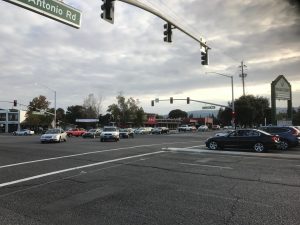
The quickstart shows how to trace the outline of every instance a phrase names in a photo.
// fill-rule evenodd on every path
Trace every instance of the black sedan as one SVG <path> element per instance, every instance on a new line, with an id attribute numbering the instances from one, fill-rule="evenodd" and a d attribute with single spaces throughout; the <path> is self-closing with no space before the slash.
<path id="1" fill-rule="evenodd" d="M 86 132 L 81 136 L 84 138 L 93 138 L 100 137 L 100 135 L 102 131 L 101 129 L 90 129 L 90 130 Z"/>
<path id="2" fill-rule="evenodd" d="M 168 134 L 169 133 L 169 129 L 166 127 L 155 127 L 152 131 L 151 133 L 154 134 Z"/>
<path id="3" fill-rule="evenodd" d="M 225 136 L 219 136 L 210 138 L 205 142 L 207 147 L 212 150 L 227 148 L 244 148 L 253 149 L 257 152 L 264 152 L 267 148 L 273 149 L 277 149 L 280 143 L 278 135 L 272 135 L 263 131 L 255 129 L 242 129 L 240 130 L 236 130 L 232 132 Z"/>

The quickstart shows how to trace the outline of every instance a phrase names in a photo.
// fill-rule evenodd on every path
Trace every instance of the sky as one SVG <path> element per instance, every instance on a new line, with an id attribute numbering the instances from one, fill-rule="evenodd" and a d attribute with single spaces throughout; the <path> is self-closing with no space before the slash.
<path id="1" fill-rule="evenodd" d="M 173 29 L 172 43 L 163 42 L 164 21 L 156 16 L 139 8 L 120 1 L 115 1 L 115 11 L 114 24 L 110 24 L 100 18 L 102 0 L 64 0 L 64 3 L 82 11 L 81 28 L 77 29 L 1 0 L 0 3 L 0 65 L 1 69 L 0 108 L 11 108 L 13 104 L 4 102 L 16 100 L 26 106 L 35 97 L 44 94 L 54 108 L 54 92 L 56 92 L 57 108 L 66 108 L 73 105 L 82 105 L 85 98 L 91 93 L 102 102 L 102 113 L 106 113 L 107 106 L 116 103 L 116 97 L 120 92 L 127 98 L 131 97 L 138 100 L 140 106 L 148 113 L 167 114 L 174 109 L 189 111 L 201 109 L 205 104 L 194 102 L 188 105 L 183 101 L 175 100 L 173 104 L 169 103 L 168 98 L 183 99 L 187 97 L 191 99 L 225 105 L 232 99 L 230 78 L 208 72 L 214 72 L 234 76 L 234 98 L 236 99 L 243 95 L 242 81 L 240 77 L 242 60 L 246 66 L 245 93 L 270 99 L 271 93 L 271 82 L 283 74 L 292 85 L 293 107 L 300 107 L 300 3 L 296 0 L 179 0 L 138 0 L 156 10 L 176 24 L 196 37 L 202 37 L 210 48 L 208 66 L 201 65 L 201 56 L 199 43 L 179 30 Z M 162 100 L 152 108 L 151 101 L 157 98 Z M 286 101 L 278 101 L 277 106 L 286 106 Z"/>

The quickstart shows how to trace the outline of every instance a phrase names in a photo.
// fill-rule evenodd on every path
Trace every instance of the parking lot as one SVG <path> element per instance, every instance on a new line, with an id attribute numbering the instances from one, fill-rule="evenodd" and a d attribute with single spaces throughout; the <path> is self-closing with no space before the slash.
<path id="1" fill-rule="evenodd" d="M 66 143 L 39 144 L 39 136 L 16 136 L 0 135 L 0 224 L 150 224 L 295 224 L 299 224 L 300 196 L 300 148 L 298 147 L 283 152 L 275 150 L 264 153 L 256 153 L 246 150 L 209 151 L 204 145 L 206 138 L 214 134 L 209 132 L 199 133 L 177 133 L 166 135 L 137 135 L 132 139 L 122 139 L 118 142 L 102 142 L 98 139 L 69 138 Z"/>

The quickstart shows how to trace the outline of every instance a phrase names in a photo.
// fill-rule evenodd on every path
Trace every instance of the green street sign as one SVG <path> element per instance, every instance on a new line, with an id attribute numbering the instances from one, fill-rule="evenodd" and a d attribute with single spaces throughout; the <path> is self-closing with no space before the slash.
<path id="1" fill-rule="evenodd" d="M 47 17 L 63 23 L 65 24 L 73 27 L 79 29 L 81 24 L 81 12 L 78 10 L 59 1 L 55 0 L 3 0 L 10 3 L 11 3 L 29 10 Z"/>
<path id="2" fill-rule="evenodd" d="M 215 106 L 203 106 L 202 109 L 215 109 Z"/>

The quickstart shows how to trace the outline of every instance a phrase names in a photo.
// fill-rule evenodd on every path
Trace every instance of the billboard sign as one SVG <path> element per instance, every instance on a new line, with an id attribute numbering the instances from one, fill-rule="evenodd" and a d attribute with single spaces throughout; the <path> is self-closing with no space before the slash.
<path id="1" fill-rule="evenodd" d="M 292 119 L 292 89 L 291 85 L 284 76 L 285 75 L 279 75 L 271 84 L 271 98 L 272 120 L 272 124 L 276 124 L 277 117 L 276 108 L 276 100 L 283 100 L 287 101 L 287 119 L 290 120 Z"/>
<path id="2" fill-rule="evenodd" d="M 81 22 L 81 12 L 78 10 L 60 1 L 54 0 L 3 0 L 5 1 L 16 5 L 34 12 L 47 17 L 63 23 L 67 25 L 71 26 L 75 28 L 80 28 Z"/>
<path id="3" fill-rule="evenodd" d="M 282 76 L 277 82 L 275 85 L 275 98 L 279 100 L 290 100 L 291 92 L 291 88 L 288 82 Z"/>

